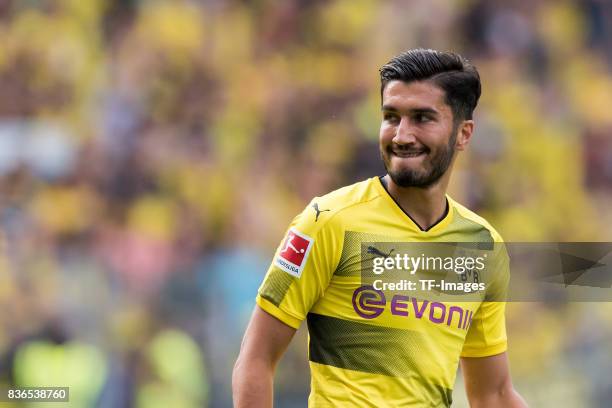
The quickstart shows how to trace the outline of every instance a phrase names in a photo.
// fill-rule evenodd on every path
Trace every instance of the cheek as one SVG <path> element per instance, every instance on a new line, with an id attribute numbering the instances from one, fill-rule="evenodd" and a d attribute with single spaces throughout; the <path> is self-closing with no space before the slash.
<path id="1" fill-rule="evenodd" d="M 421 139 L 424 144 L 429 145 L 443 144 L 447 143 L 451 136 L 451 130 L 453 129 L 446 126 L 440 125 L 433 125 L 425 129 L 421 134 Z"/>
<path id="2" fill-rule="evenodd" d="M 393 138 L 395 134 L 394 128 L 382 122 L 379 131 L 379 139 L 382 144 L 386 144 L 390 143 Z"/>

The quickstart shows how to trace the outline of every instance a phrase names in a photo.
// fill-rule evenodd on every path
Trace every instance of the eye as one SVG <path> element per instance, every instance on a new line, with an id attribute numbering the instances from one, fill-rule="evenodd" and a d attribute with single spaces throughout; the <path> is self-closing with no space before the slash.
<path id="1" fill-rule="evenodd" d="M 384 112 L 383 115 L 383 119 L 384 121 L 394 123 L 398 121 L 398 117 L 396 114 L 389 112 Z"/>
<path id="2" fill-rule="evenodd" d="M 417 123 L 426 123 L 432 121 L 432 118 L 425 114 L 420 113 L 416 114 L 414 118 Z"/>

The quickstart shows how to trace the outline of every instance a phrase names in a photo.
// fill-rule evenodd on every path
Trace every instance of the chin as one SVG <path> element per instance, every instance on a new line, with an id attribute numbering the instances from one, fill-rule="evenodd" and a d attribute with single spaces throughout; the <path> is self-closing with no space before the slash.
<path id="1" fill-rule="evenodd" d="M 427 173 L 426 169 L 423 168 L 423 166 L 407 166 L 391 166 L 389 170 L 394 174 L 398 176 L 405 174 L 411 174 L 414 176 L 421 177 L 426 175 Z"/>

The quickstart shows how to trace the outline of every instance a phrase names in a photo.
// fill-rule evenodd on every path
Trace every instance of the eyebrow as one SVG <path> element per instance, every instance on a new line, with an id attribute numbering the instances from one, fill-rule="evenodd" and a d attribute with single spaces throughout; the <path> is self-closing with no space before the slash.
<path id="1" fill-rule="evenodd" d="M 408 109 L 408 112 L 412 114 L 429 114 L 438 115 L 439 113 L 438 111 L 432 108 L 416 108 L 414 109 Z M 392 106 L 387 105 L 383 105 L 382 107 L 382 111 L 392 112 L 396 113 L 400 111 L 396 108 Z"/>

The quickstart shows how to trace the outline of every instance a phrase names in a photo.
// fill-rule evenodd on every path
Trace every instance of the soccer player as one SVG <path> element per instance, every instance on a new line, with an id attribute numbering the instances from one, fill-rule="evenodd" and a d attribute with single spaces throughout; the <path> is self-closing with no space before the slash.
<path id="1" fill-rule="evenodd" d="M 501 237 L 486 221 L 451 199 L 446 193 L 454 161 L 458 153 L 466 149 L 474 129 L 472 114 L 482 93 L 478 71 L 458 54 L 416 48 L 396 56 L 381 68 L 382 121 L 379 135 L 380 153 L 387 172 L 384 177 L 374 177 L 316 198 L 294 219 L 278 249 L 256 298 L 257 305 L 245 334 L 233 374 L 233 392 L 235 408 L 271 407 L 273 399 L 273 377 L 276 365 L 302 321 L 307 320 L 309 332 L 309 356 L 312 380 L 309 407 L 447 407 L 451 405 L 454 380 L 460 361 L 468 395 L 471 407 L 526 407 L 525 403 L 512 387 L 506 352 L 505 302 L 483 300 L 476 303 L 444 303 L 405 296 L 392 300 L 361 282 L 361 244 L 365 242 L 478 242 L 502 243 Z M 507 282 L 507 256 L 488 271 L 496 282 Z M 373 247 L 372 252 L 385 255 L 385 251 Z"/>

